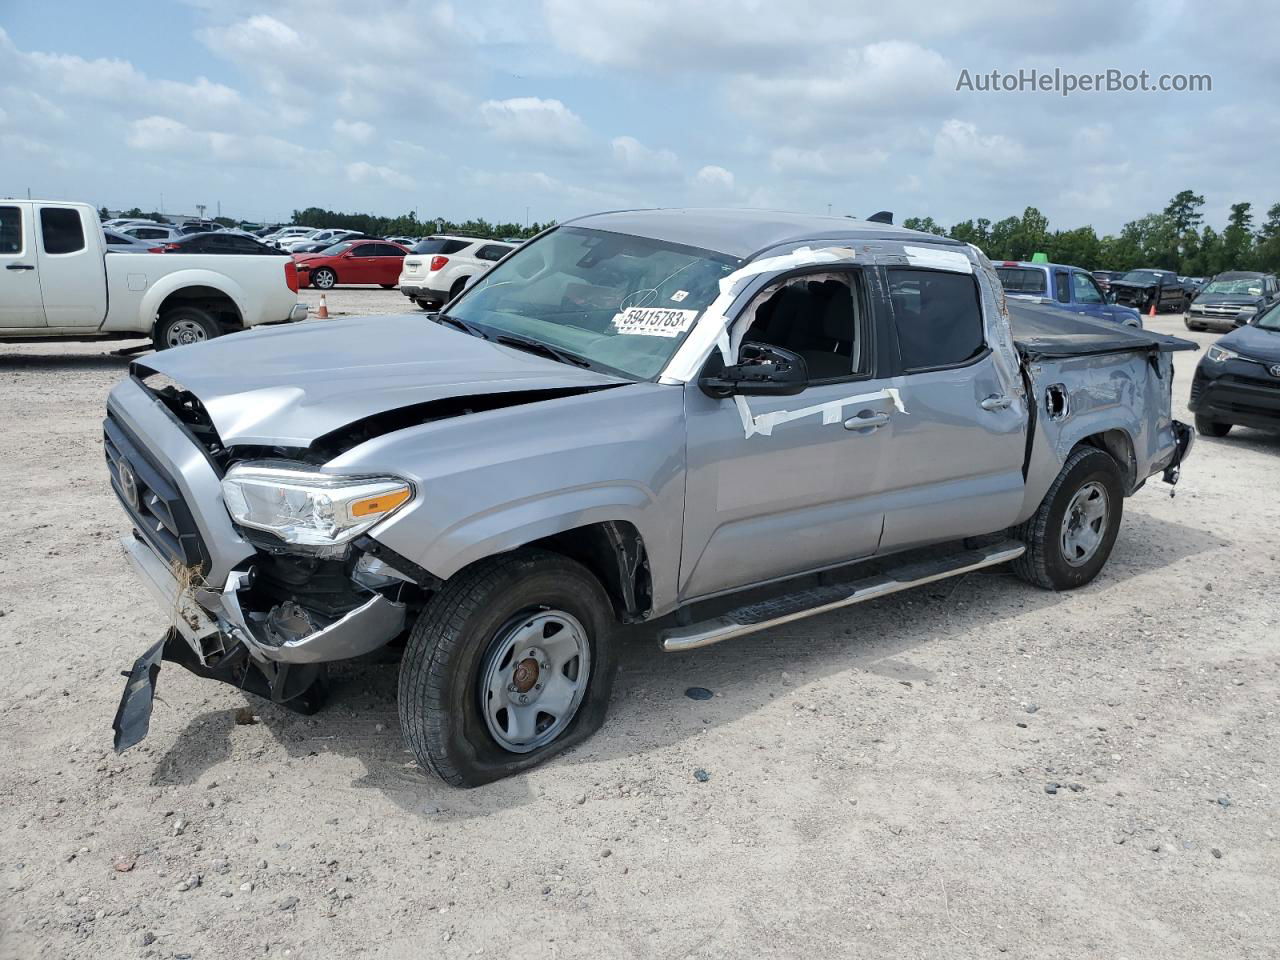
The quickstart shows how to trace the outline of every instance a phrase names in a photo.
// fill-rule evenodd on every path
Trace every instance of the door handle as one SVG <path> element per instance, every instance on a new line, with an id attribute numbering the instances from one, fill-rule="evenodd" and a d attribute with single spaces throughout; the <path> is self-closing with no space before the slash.
<path id="1" fill-rule="evenodd" d="M 26 264 L 16 264 L 8 264 L 5 269 L 12 270 L 33 270 L 35 269 L 34 265 Z"/>
<path id="2" fill-rule="evenodd" d="M 1006 409 L 1010 407 L 1012 403 L 1012 399 L 1008 396 L 996 395 L 991 395 L 981 401 L 980 404 L 981 408 L 987 411 L 994 411 Z"/>
<path id="3" fill-rule="evenodd" d="M 868 411 L 863 411 L 859 414 L 845 420 L 843 424 L 846 430 L 872 430 L 889 423 L 890 418 L 888 414 L 882 413 L 872 413 Z"/>

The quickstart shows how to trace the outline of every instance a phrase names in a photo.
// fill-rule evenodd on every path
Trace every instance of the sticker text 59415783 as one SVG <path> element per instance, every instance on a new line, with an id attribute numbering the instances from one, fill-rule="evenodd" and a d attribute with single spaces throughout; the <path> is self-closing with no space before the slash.
<path id="1" fill-rule="evenodd" d="M 614 315 L 612 325 L 619 334 L 665 337 L 674 338 L 687 330 L 696 317 L 699 311 L 650 307 L 630 307 Z"/>

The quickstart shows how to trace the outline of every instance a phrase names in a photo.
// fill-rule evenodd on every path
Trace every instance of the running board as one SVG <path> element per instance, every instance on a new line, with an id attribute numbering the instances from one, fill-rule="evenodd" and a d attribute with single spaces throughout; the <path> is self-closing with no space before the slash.
<path id="1" fill-rule="evenodd" d="M 1004 563 L 1021 556 L 1026 548 L 1021 542 L 1006 540 L 981 549 L 968 550 L 937 559 L 910 563 L 849 583 L 821 586 L 737 608 L 722 616 L 698 623 L 664 630 L 660 634 L 663 649 L 668 652 L 684 651 L 767 629 L 804 618 L 828 612 L 922 585 Z"/>

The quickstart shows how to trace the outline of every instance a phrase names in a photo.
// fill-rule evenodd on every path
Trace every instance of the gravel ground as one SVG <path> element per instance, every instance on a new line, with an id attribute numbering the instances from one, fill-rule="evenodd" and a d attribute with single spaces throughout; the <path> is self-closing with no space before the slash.
<path id="1" fill-rule="evenodd" d="M 99 439 L 104 396 L 127 365 L 100 345 L 0 345 L 0 531 L 0 794 L 0 958 L 346 957 L 701 958 L 740 956 L 1254 958 L 1275 956 L 1280 932 L 1280 825 L 1276 801 L 1280 680 L 1276 587 L 1280 438 L 1240 429 L 1224 440 L 1199 439 L 1175 500 L 1157 483 L 1131 498 L 1112 562 L 1093 585 L 1068 595 L 1042 593 L 1000 571 L 947 582 L 684 656 L 661 655 L 643 633 L 628 645 L 609 722 L 591 741 L 533 773 L 470 792 L 448 789 L 419 771 L 399 740 L 393 664 L 341 669 L 331 707 L 307 719 L 165 666 L 148 741 L 120 758 L 112 754 L 110 725 L 128 664 L 163 631 L 163 617 L 119 556 L 122 515 L 106 485 Z M 336 290 L 327 296 L 330 312 L 399 312 L 411 306 L 395 291 Z M 1194 356 L 1181 354 L 1174 392 L 1182 418 Z M 685 697 L 694 684 L 715 691 L 706 702 Z M 1183 333 L 1176 316 L 1152 326 Z"/>

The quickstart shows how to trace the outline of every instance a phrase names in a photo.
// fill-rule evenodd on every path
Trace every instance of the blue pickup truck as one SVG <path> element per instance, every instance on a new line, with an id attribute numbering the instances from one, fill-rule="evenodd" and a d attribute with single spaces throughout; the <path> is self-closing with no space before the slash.
<path id="1" fill-rule="evenodd" d="M 1005 261 L 995 266 L 1007 296 L 1047 304 L 1090 317 L 1142 328 L 1141 314 L 1134 308 L 1110 303 L 1090 273 L 1078 267 L 1047 263 L 1015 261 Z"/>

